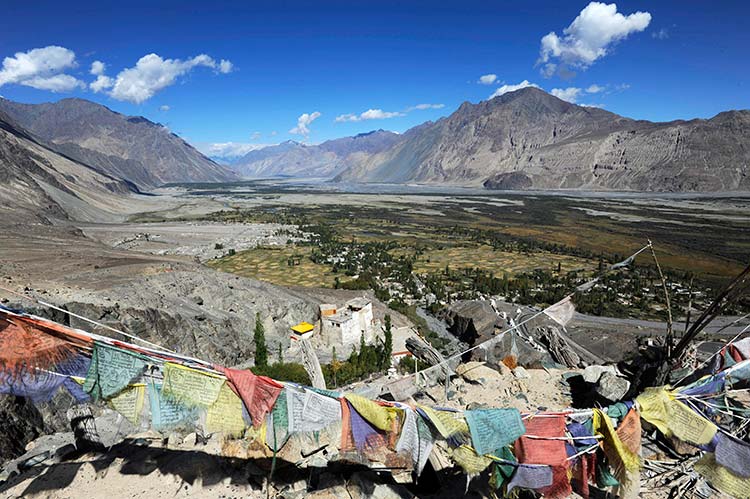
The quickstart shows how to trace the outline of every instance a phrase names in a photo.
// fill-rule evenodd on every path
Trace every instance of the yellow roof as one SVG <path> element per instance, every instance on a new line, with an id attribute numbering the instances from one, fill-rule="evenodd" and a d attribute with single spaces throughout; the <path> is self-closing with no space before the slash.
<path id="1" fill-rule="evenodd" d="M 297 325 L 292 327 L 291 329 L 295 332 L 301 334 L 303 334 L 311 331 L 315 328 L 314 327 L 313 325 L 307 322 L 302 322 Z"/>

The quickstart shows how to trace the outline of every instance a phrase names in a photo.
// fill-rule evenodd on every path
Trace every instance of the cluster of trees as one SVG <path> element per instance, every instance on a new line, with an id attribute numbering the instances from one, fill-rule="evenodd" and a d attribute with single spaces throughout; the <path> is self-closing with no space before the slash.
<path id="1" fill-rule="evenodd" d="M 251 370 L 256 374 L 270 377 L 274 379 L 293 382 L 306 385 L 311 383 L 309 376 L 302 364 L 296 363 L 287 363 L 283 361 L 281 344 L 279 344 L 278 357 L 277 361 L 269 364 L 268 351 L 265 339 L 265 330 L 259 313 L 256 313 L 256 318 L 254 332 L 255 355 L 254 356 L 255 365 Z"/>
<path id="2" fill-rule="evenodd" d="M 327 386 L 339 387 L 363 379 L 372 374 L 382 372 L 391 367 L 393 343 L 391 316 L 386 314 L 384 321 L 383 337 L 381 341 L 374 345 L 366 345 L 363 336 L 360 341 L 359 350 L 353 349 L 348 358 L 343 361 L 338 360 L 336 349 L 333 347 L 331 363 L 321 366 Z"/>

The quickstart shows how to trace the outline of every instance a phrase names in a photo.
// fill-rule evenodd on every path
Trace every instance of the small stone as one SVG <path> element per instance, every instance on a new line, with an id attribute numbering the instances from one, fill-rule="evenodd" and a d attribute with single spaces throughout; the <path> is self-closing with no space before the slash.
<path id="1" fill-rule="evenodd" d="M 521 366 L 519 366 L 512 370 L 513 375 L 517 378 L 520 379 L 529 379 L 530 377 L 529 373 Z"/>
<path id="2" fill-rule="evenodd" d="M 167 439 L 167 448 L 172 450 L 180 448 L 183 443 L 183 439 L 180 434 L 174 432 L 170 433 Z"/>

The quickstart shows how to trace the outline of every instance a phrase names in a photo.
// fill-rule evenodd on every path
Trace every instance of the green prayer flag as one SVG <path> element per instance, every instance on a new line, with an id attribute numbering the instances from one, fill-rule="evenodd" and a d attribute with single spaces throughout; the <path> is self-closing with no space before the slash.
<path id="1" fill-rule="evenodd" d="M 101 343 L 96 342 L 86 379 L 83 386 L 83 390 L 88 393 L 96 400 L 103 399 L 107 400 L 117 395 L 143 374 L 147 366 L 147 357 Z"/>

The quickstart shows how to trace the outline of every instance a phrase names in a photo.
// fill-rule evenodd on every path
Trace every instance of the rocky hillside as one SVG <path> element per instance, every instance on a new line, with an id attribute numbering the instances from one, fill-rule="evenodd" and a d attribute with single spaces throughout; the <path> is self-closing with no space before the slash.
<path id="1" fill-rule="evenodd" d="M 334 176 L 359 160 L 382 151 L 394 145 L 399 139 L 399 135 L 388 131 L 378 130 L 371 132 L 324 142 L 318 145 L 307 145 L 292 141 L 287 141 L 278 145 L 252 151 L 236 161 L 231 166 L 242 175 L 249 178 L 258 178 L 284 176 L 303 177 L 329 177 Z"/>
<path id="2" fill-rule="evenodd" d="M 427 123 L 405 133 L 402 140 L 380 153 L 361 158 L 336 177 L 338 181 L 447 183 L 459 185 L 484 186 L 491 189 L 573 189 L 663 191 L 704 191 L 747 190 L 750 185 L 750 111 L 733 111 L 722 113 L 711 119 L 658 123 L 631 120 L 601 109 L 579 106 L 563 101 L 536 88 L 525 88 L 477 104 L 465 103 L 453 114 L 434 123 Z"/>
<path id="3" fill-rule="evenodd" d="M 130 181 L 142 188 L 148 188 L 171 182 L 203 182 L 237 180 L 236 174 L 206 157 L 165 127 L 141 117 L 124 116 L 98 104 L 81 99 L 64 99 L 55 103 L 33 104 L 22 104 L 0 98 L 0 110 L 6 113 L 10 118 L 56 151 L 108 174 Z"/>
<path id="4" fill-rule="evenodd" d="M 128 182 L 103 173 L 48 149 L 6 115 L 0 112 L 0 207 L 4 223 L 42 223 L 47 224 L 56 219 L 68 219 L 89 220 L 94 218 L 107 219 L 107 213 L 117 208 L 118 204 L 122 203 L 138 189 Z"/>

